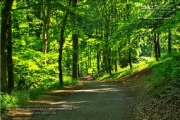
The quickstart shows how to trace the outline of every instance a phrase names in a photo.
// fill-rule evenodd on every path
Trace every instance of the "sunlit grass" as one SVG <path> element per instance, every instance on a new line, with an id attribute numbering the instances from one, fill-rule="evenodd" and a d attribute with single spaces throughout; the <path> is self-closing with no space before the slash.
<path id="1" fill-rule="evenodd" d="M 78 81 L 77 80 L 73 80 L 72 77 L 68 76 L 64 76 L 63 80 L 64 78 L 64 85 L 66 86 L 76 84 Z"/>
<path id="2" fill-rule="evenodd" d="M 98 80 L 103 80 L 108 77 L 109 77 L 109 74 L 105 73 L 107 74 L 103 74 L 103 76 L 98 77 Z"/>
<path id="3" fill-rule="evenodd" d="M 45 91 L 38 89 L 34 90 L 26 90 L 16 91 L 12 91 L 12 93 L 10 95 L 8 94 L 1 93 L 0 97 L 1 101 L 1 112 L 3 111 L 8 107 L 18 107 L 23 105 L 24 104 L 28 102 L 32 99 L 36 99 L 38 95 L 40 95 L 44 93 Z"/>
<path id="4" fill-rule="evenodd" d="M 141 71 L 142 70 L 153 66 L 159 63 L 157 62 L 156 62 L 154 58 L 151 58 L 151 59 L 144 61 L 138 62 L 140 63 L 133 64 L 133 68 L 131 70 L 129 66 L 128 66 L 124 68 L 118 68 L 118 71 L 116 72 L 112 71 L 112 75 L 111 75 L 107 73 L 103 74 L 103 75 L 98 77 L 97 80 L 109 80 L 107 81 L 112 80 L 114 80 L 118 78 L 122 77 L 129 74 L 133 72 Z"/>

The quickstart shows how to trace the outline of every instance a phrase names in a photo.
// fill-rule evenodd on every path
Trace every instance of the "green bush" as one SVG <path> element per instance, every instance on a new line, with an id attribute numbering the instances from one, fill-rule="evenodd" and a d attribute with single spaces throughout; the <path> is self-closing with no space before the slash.
<path id="1" fill-rule="evenodd" d="M 168 93 L 174 90 L 172 89 L 176 89 L 180 90 L 178 86 L 179 84 L 180 86 L 180 61 L 180 54 L 178 53 L 174 54 L 173 54 L 170 56 L 168 56 L 164 57 L 160 60 L 164 62 L 158 62 L 160 63 L 158 64 L 153 67 L 153 71 L 152 74 L 147 77 L 146 76 L 146 80 L 150 82 L 152 84 L 151 87 L 148 92 L 149 93 L 152 95 L 157 97 L 167 95 L 165 94 L 170 94 Z M 163 59 L 167 59 L 164 61 Z"/>

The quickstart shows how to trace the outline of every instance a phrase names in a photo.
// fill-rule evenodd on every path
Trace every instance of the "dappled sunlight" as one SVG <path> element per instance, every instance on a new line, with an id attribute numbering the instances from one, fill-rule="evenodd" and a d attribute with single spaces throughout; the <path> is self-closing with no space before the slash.
<path id="1" fill-rule="evenodd" d="M 49 104 L 54 105 L 58 105 L 56 104 L 61 105 L 62 103 L 62 107 L 64 104 L 64 106 L 76 104 L 87 103 L 87 101 L 63 101 L 59 102 L 52 102 Z"/>
<path id="2" fill-rule="evenodd" d="M 52 93 L 52 94 L 65 93 L 76 93 L 83 92 L 81 93 L 85 92 L 87 93 L 90 92 L 98 92 L 96 93 L 101 92 L 114 92 L 123 91 L 120 89 L 112 88 L 108 87 L 110 88 L 106 87 L 108 88 L 102 88 L 92 89 L 88 89 L 74 90 L 57 90 L 53 92 Z"/>
<path id="3" fill-rule="evenodd" d="M 1 46 L 0 65 L 2 63 L 0 71 L 2 84 L 0 84 L 1 89 L 0 94 L 2 118 L 0 120 L 15 120 L 13 117 L 23 116 L 20 118 L 16 118 L 16 120 L 29 120 L 22 117 L 26 116 L 33 120 L 79 120 L 83 119 L 88 120 L 90 119 L 95 120 L 130 120 L 135 118 L 133 112 L 140 114 L 141 110 L 139 109 L 132 111 L 131 106 L 127 110 L 123 106 L 127 107 L 130 104 L 137 104 L 134 102 L 141 102 L 152 97 L 158 99 L 157 103 L 153 102 L 152 105 L 146 107 L 142 106 L 142 113 L 141 119 L 155 119 L 151 116 L 158 116 L 158 112 L 161 108 L 158 119 L 165 119 L 164 114 L 173 113 L 166 118 L 169 120 L 174 119 L 174 113 L 179 117 L 180 89 L 180 40 L 180 16 L 180 0 L 81 0 L 0 0 L 0 31 L 2 42 Z M 54 107 L 56 110 L 52 112 L 47 111 Z M 173 110 L 163 112 L 168 108 L 173 108 Z M 162 104 L 161 99 L 168 103 Z M 45 104 L 47 107 L 40 110 Z M 30 105 L 33 108 L 25 108 Z M 7 112 L 13 113 L 8 116 Z M 157 110 L 154 109 L 161 105 Z M 32 109 L 37 107 L 39 110 Z"/>
<path id="4" fill-rule="evenodd" d="M 32 103 L 43 104 L 50 104 L 54 101 L 50 100 L 35 100 L 33 101 L 32 102 Z M 62 103 L 63 103 L 63 102 L 62 101 Z"/>
<path id="5" fill-rule="evenodd" d="M 78 90 L 74 90 L 74 92 L 117 92 L 122 90 L 111 88 L 101 88 L 99 89 L 90 89 Z"/>
<path id="6" fill-rule="evenodd" d="M 71 90 L 56 90 L 52 92 L 47 94 L 48 95 L 42 95 L 39 100 L 35 100 L 31 102 L 37 104 L 57 105 L 76 105 L 85 103 L 89 102 L 88 98 L 84 99 L 83 97 L 82 100 L 78 101 L 73 101 L 70 99 L 64 101 L 64 98 L 68 98 L 70 96 L 74 95 L 74 97 L 80 96 L 79 97 L 84 95 L 84 93 L 91 95 L 90 93 L 96 94 L 98 97 L 102 97 L 104 94 L 112 92 L 114 93 L 117 92 L 117 96 L 113 96 L 116 97 L 110 100 L 122 100 L 125 98 L 121 99 L 122 95 L 125 90 L 121 88 L 121 87 L 114 84 L 108 84 L 104 82 L 96 82 L 96 83 L 91 90 L 91 88 L 85 89 Z M 44 98 L 48 98 L 49 99 L 44 99 Z M 118 98 L 119 96 L 120 98 Z M 109 99 L 108 97 L 107 99 Z"/>
<path id="7" fill-rule="evenodd" d="M 85 87 L 79 87 L 78 89 L 74 89 L 56 90 L 52 92 L 42 95 L 36 100 L 31 101 L 30 105 L 35 108 L 39 109 L 44 108 L 41 110 L 28 110 L 28 109 L 22 112 L 20 111 L 14 112 L 14 117 L 22 116 L 31 117 L 34 119 L 34 115 L 36 119 L 41 118 L 50 120 L 55 118 L 58 116 L 68 116 L 71 114 L 75 114 L 79 115 L 83 114 L 86 115 L 89 110 L 88 114 L 90 115 L 95 113 L 94 112 L 100 111 L 97 113 L 104 114 L 108 112 L 106 110 L 113 109 L 114 109 L 113 115 L 114 114 L 118 113 L 119 109 L 121 111 L 134 99 L 128 95 L 128 89 L 125 89 L 125 88 L 113 83 L 93 81 L 84 86 Z M 103 108 L 105 111 L 102 111 Z M 35 114 L 39 114 L 38 116 Z"/>

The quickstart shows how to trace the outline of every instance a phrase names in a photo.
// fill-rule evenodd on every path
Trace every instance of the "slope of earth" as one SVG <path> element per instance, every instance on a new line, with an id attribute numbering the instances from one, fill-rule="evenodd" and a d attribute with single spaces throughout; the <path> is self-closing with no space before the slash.
<path id="1" fill-rule="evenodd" d="M 134 90 L 134 96 L 136 96 L 136 100 L 135 104 L 133 108 L 134 110 L 135 116 L 134 120 L 180 120 L 180 97 L 176 97 L 179 96 L 179 92 L 176 91 L 176 96 L 174 100 L 169 99 L 166 95 L 166 97 L 155 97 L 157 98 L 148 95 L 147 92 L 150 87 L 151 87 L 151 83 L 149 82 L 145 82 L 144 79 L 147 75 L 151 75 L 152 71 L 152 69 L 148 68 L 141 71 L 133 73 L 122 78 L 115 80 L 115 82 L 130 88 L 133 92 Z M 172 88 L 174 87 L 172 86 L 171 86 Z"/>

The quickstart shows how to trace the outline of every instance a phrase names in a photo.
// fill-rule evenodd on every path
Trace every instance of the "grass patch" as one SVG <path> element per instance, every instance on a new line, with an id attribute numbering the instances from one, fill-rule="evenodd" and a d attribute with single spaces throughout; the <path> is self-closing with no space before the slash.
<path id="1" fill-rule="evenodd" d="M 69 76 L 65 76 L 64 79 L 64 85 L 66 86 L 73 85 L 78 83 L 78 80 L 73 79 Z"/>
<path id="2" fill-rule="evenodd" d="M 147 61 L 141 61 L 140 63 L 134 64 L 133 63 L 133 67 L 131 70 L 128 65 L 128 67 L 119 69 L 117 72 L 112 72 L 112 75 L 110 75 L 106 73 L 98 77 L 97 80 L 104 80 L 108 81 L 115 80 L 118 78 L 120 78 L 134 72 L 140 71 L 147 68 L 151 67 L 157 64 L 158 64 L 153 57 L 152 59 L 151 59 Z"/>
<path id="3" fill-rule="evenodd" d="M 0 100 L 1 98 L 1 112 L 2 112 L 8 107 L 18 107 L 23 105 L 28 102 L 28 101 L 32 99 L 36 99 L 38 95 L 42 95 L 41 94 L 45 93 L 45 91 L 38 89 L 34 90 L 26 90 L 16 91 L 12 91 L 12 93 L 10 95 L 8 94 L 1 93 Z"/>

